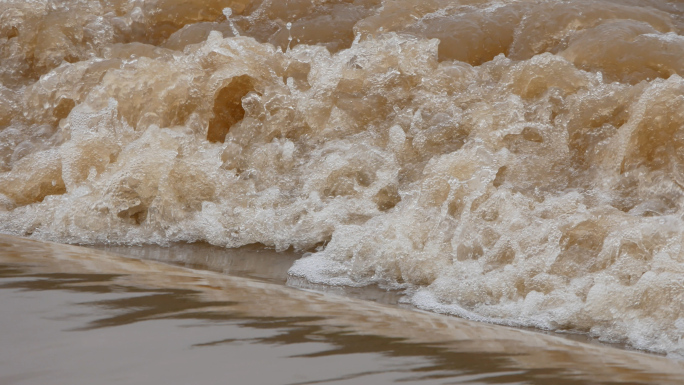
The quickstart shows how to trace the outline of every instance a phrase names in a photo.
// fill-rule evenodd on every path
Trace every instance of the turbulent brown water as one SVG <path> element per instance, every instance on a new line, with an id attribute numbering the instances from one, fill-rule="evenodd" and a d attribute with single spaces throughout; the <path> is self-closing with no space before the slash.
<path id="1" fill-rule="evenodd" d="M 684 356 L 684 17 L 684 4 L 653 0 L 597 1 L 311 0 L 87 0 L 4 0 L 0 5 L 0 231 L 72 243 L 166 243 L 176 241 L 204 241 L 229 248 L 258 242 L 276 248 L 316 251 L 296 263 L 289 274 L 317 283 L 358 286 L 375 284 L 408 289 L 408 301 L 426 309 L 512 325 L 585 332 L 605 340 L 672 355 Z"/>

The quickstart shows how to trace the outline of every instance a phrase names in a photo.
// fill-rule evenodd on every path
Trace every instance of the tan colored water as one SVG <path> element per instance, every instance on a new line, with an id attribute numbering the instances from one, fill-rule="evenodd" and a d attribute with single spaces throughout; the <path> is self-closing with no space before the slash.
<path id="1" fill-rule="evenodd" d="M 292 248 L 314 252 L 291 268 L 290 277 L 314 283 L 352 286 L 377 285 L 408 290 L 408 301 L 425 309 L 511 325 L 583 332 L 607 341 L 677 356 L 684 356 L 684 198 L 684 40 L 682 3 L 654 0 L 604 1 L 354 0 L 159 0 L 155 1 L 5 0 L 0 5 L 0 231 L 62 242 L 141 244 L 199 240 L 227 248 L 259 243 L 281 250 Z"/>
<path id="2" fill-rule="evenodd" d="M 469 384 L 679 384 L 684 372 L 684 363 L 663 357 L 576 342 L 554 336 L 491 325 L 336 296 L 291 289 L 281 285 L 206 271 L 186 269 L 152 261 L 133 259 L 77 247 L 43 243 L 0 234 L 0 384 L 153 383 L 178 384 L 197 383 L 282 384 L 334 383 L 339 384 L 387 384 L 391 383 L 428 384 L 464 383 Z"/>

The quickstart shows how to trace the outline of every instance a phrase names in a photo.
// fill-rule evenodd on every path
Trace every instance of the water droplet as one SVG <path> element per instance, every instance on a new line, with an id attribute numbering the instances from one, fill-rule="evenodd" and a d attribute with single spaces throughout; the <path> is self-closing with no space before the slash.
<path id="1" fill-rule="evenodd" d="M 232 9 L 230 8 L 224 8 L 223 11 L 222 11 L 228 21 L 229 21 L 231 30 L 232 30 L 234 36 L 240 36 L 240 35 L 230 18 L 232 14 Z"/>
<path id="2" fill-rule="evenodd" d="M 290 49 L 290 45 L 293 39 L 291 32 L 292 23 L 290 22 L 289 21 L 286 25 L 286 27 L 288 31 L 288 44 L 286 50 L 288 50 Z"/>

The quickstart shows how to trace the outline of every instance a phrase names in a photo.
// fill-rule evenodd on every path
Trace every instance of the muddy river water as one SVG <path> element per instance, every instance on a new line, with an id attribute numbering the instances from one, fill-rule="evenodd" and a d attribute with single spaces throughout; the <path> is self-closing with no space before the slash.
<path id="1" fill-rule="evenodd" d="M 684 376 L 682 361 L 529 331 L 471 321 L 344 296 L 288 287 L 259 263 L 234 264 L 236 276 L 72 246 L 53 244 L 0 235 L 0 384 L 128 384 L 151 383 L 178 384 L 397 384 L 679 384 Z M 264 255 L 261 262 L 273 256 Z"/>
<path id="2" fill-rule="evenodd" d="M 584 336 L 606 343 L 682 359 L 684 350 L 684 5 L 673 0 L 0 0 L 0 233 L 68 244 L 94 245 L 156 245 L 180 251 L 163 257 L 174 263 L 186 244 L 206 244 L 203 260 L 181 261 L 187 266 L 259 280 L 286 299 L 310 295 L 284 289 L 283 283 L 309 290 L 332 288 L 339 294 L 398 308 L 402 306 L 500 325 Z M 56 262 L 42 261 L 40 266 L 7 267 L 9 282 L 81 287 L 99 287 L 102 293 L 69 290 L 33 290 L 37 306 L 53 302 L 41 296 L 60 296 L 56 301 L 96 303 L 135 291 L 141 274 L 125 270 L 128 278 L 109 277 L 106 267 L 81 283 L 31 274 L 54 274 Z M 367 353 L 417 375 L 418 368 L 383 352 Z M 165 328 L 210 320 L 177 319 L 174 311 L 164 318 Z M 462 322 L 413 312 L 411 317 L 454 325 Z M 266 317 L 289 317 L 298 306 L 270 311 Z M 98 319 L 102 306 L 74 306 Z M 149 246 L 142 257 L 158 260 L 164 252 Z M 238 278 L 220 278 L 235 296 Z M 261 303 L 266 297 L 251 293 L 242 303 Z M 228 259 L 211 250 L 236 250 Z M 545 363 L 547 347 L 532 355 Z M 192 286 L 200 297 L 214 292 Z M 312 312 L 301 317 L 337 318 Z M 120 280 L 135 282 L 116 292 Z M 267 256 L 259 247 L 284 253 Z M 221 344 L 192 352 L 227 348 Z M 428 343 L 441 334 L 416 339 Z M 403 338 L 374 331 L 368 335 Z M 175 283 L 153 289 L 170 291 Z"/>

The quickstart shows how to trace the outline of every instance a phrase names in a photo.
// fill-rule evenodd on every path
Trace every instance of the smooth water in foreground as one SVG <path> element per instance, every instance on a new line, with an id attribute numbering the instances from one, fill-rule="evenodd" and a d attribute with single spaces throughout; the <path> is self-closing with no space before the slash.
<path id="1" fill-rule="evenodd" d="M 83 244 L 161 244 L 204 242 L 229 249 L 257 243 L 281 251 L 291 249 L 310 253 L 290 267 L 289 278 L 313 284 L 405 290 L 406 301 L 421 309 L 506 325 L 585 334 L 604 341 L 677 357 L 684 356 L 684 29 L 684 6 L 678 1 L 647 0 L 1 0 L 0 5 L 0 232 L 44 240 Z"/>
<path id="2" fill-rule="evenodd" d="M 177 384 L 387 384 L 391 383 L 426 384 L 680 384 L 684 374 L 684 363 L 668 358 L 573 341 L 564 338 L 326 294 L 304 291 L 265 281 L 179 267 L 150 260 L 134 259 L 84 248 L 46 243 L 0 235 L 0 356 L 0 382 L 4 384 L 138 384 L 142 383 Z M 258 263 L 238 268 L 240 274 L 262 270 Z"/>

